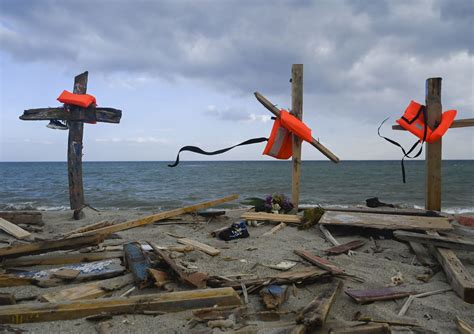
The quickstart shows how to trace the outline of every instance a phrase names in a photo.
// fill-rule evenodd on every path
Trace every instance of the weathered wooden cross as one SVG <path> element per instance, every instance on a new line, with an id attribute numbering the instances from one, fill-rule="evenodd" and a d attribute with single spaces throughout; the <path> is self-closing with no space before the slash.
<path id="1" fill-rule="evenodd" d="M 442 153 L 442 139 L 432 143 L 426 143 L 425 164 L 425 209 L 430 210 L 441 211 L 441 175 Z M 428 78 L 426 82 L 425 100 L 428 120 L 426 121 L 431 129 L 435 129 L 441 121 L 442 110 L 441 99 L 441 84 L 442 78 Z M 457 128 L 474 126 L 474 119 L 460 119 L 454 121 L 450 128 Z M 391 129 L 398 130 L 404 130 L 400 125 L 394 125 Z"/>
<path id="2" fill-rule="evenodd" d="M 82 210 L 85 206 L 82 175 L 82 162 L 83 132 L 84 122 L 93 122 L 120 123 L 121 115 L 121 110 L 110 108 L 99 108 L 93 105 L 87 108 L 71 105 L 64 105 L 63 107 L 51 108 L 27 109 L 20 117 L 21 120 L 60 120 L 67 121 L 69 130 L 68 141 L 68 174 L 69 184 L 70 206 L 74 213 L 73 215 L 74 219 L 80 219 L 84 215 Z M 87 71 L 76 76 L 74 81 L 73 94 L 85 94 L 87 90 L 88 74 Z"/>
<path id="3" fill-rule="evenodd" d="M 291 72 L 292 74 L 291 80 L 292 88 L 292 103 L 291 114 L 298 118 L 300 120 L 302 120 L 303 108 L 303 64 L 293 64 Z M 294 134 L 293 137 L 293 147 L 292 160 L 293 164 L 292 175 L 292 202 L 295 208 L 298 208 L 299 202 L 300 188 L 301 148 L 302 140 Z M 339 163 L 339 158 L 336 156 L 327 148 L 314 138 L 312 138 L 311 144 L 328 158 L 335 163 Z M 255 95 L 258 101 L 277 117 L 280 117 L 280 110 L 272 103 L 259 93 L 255 91 Z"/>

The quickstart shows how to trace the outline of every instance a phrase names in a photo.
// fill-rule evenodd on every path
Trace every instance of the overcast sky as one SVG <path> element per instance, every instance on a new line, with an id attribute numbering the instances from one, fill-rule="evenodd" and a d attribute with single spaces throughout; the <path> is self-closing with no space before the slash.
<path id="1" fill-rule="evenodd" d="M 474 22 L 474 4 L 473 0 L 361 1 L 150 1 L 89 0 L 77 1 L 29 0 L 0 0 L 0 50 L 1 72 L 0 95 L 0 161 L 66 161 L 67 131 L 47 129 L 45 121 L 22 121 L 17 118 L 25 109 L 60 105 L 55 99 L 63 89 L 72 90 L 74 75 L 89 70 L 88 92 L 96 96 L 99 105 L 124 110 L 121 124 L 86 124 L 84 131 L 84 160 L 174 160 L 178 149 L 185 145 L 198 145 L 207 150 L 214 150 L 255 137 L 268 136 L 272 127 L 271 115 L 252 95 L 257 90 L 282 108 L 291 108 L 290 79 L 292 63 L 304 63 L 304 118 L 317 138 L 343 160 L 401 158 L 401 151 L 377 136 L 377 127 L 384 118 L 391 117 L 382 130 L 384 134 L 410 147 L 416 138 L 409 133 L 391 130 L 391 126 L 402 114 L 411 99 L 424 103 L 425 80 L 430 77 L 443 77 L 442 98 L 443 110 L 458 109 L 458 118 L 472 118 L 474 102 Z M 443 138 L 443 158 L 448 159 L 474 159 L 474 128 L 451 129 Z M 261 156 L 265 143 L 239 148 L 211 159 L 232 160 L 271 159 Z M 324 160 L 324 156 L 308 144 L 303 144 L 303 159 Z M 181 160 L 206 160 L 210 157 L 184 153 Z"/>

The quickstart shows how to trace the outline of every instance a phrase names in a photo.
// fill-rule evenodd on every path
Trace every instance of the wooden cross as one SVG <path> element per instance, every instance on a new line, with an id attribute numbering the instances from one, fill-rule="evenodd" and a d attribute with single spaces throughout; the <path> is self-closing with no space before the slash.
<path id="1" fill-rule="evenodd" d="M 442 153 L 442 139 L 432 143 L 426 143 L 425 160 L 425 209 L 430 210 L 441 211 L 441 175 Z M 426 80 L 425 101 L 426 101 L 427 121 L 428 125 L 431 129 L 435 129 L 441 121 L 442 110 L 441 99 L 441 84 L 442 78 L 430 78 Z M 453 122 L 450 128 L 470 127 L 474 125 L 474 119 L 460 119 Z M 391 129 L 398 130 L 406 130 L 398 125 L 394 125 Z"/>
<path id="2" fill-rule="evenodd" d="M 302 120 L 303 108 L 303 64 L 293 64 L 291 73 L 292 73 L 291 81 L 292 85 L 292 105 L 291 114 L 301 120 Z M 301 150 L 302 140 L 294 134 L 293 137 L 293 147 L 292 160 L 293 164 L 292 173 L 292 203 L 297 210 L 299 203 L 300 186 Z M 339 158 L 336 156 L 327 148 L 314 138 L 312 138 L 311 145 L 317 149 L 328 158 L 335 163 L 339 163 Z M 258 101 L 277 117 L 280 118 L 280 110 L 271 102 L 258 92 L 254 92 Z"/>
<path id="3" fill-rule="evenodd" d="M 93 104 L 87 108 L 71 105 L 65 105 L 63 107 L 51 108 L 27 109 L 20 117 L 21 120 L 60 120 L 67 121 L 69 130 L 68 141 L 68 172 L 70 203 L 70 207 L 74 212 L 73 219 L 79 219 L 83 217 L 82 209 L 85 207 L 82 175 L 82 162 L 83 132 L 84 122 L 93 122 L 120 123 L 121 115 L 121 110 L 110 108 L 97 108 Z M 87 90 L 88 73 L 87 71 L 76 76 L 74 81 L 73 94 L 85 94 Z"/>

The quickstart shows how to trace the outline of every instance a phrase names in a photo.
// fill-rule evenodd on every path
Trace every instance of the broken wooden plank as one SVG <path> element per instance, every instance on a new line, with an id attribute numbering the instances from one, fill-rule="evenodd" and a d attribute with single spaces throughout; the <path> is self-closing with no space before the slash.
<path id="1" fill-rule="evenodd" d="M 4 292 L 0 293 L 0 305 L 9 305 L 16 304 L 16 300 L 14 295 L 11 293 L 2 293 Z"/>
<path id="2" fill-rule="evenodd" d="M 373 302 L 378 301 L 393 300 L 403 298 L 411 295 L 417 293 L 412 291 L 402 291 L 391 288 L 386 288 L 371 289 L 359 290 L 345 290 L 344 292 L 353 299 L 356 303 L 360 304 L 364 304 Z"/>
<path id="3" fill-rule="evenodd" d="M 142 289 L 150 285 L 151 281 L 149 278 L 148 270 L 150 267 L 150 262 L 148 258 L 142 250 L 141 245 L 137 242 L 134 242 L 123 245 L 125 263 L 128 270 L 132 272 L 136 286 L 140 289 Z"/>
<path id="4" fill-rule="evenodd" d="M 166 252 L 156 247 L 157 246 L 150 242 L 148 243 L 153 249 L 169 266 L 178 276 L 181 281 L 191 285 L 198 288 L 198 289 L 206 287 L 206 282 L 208 277 L 206 273 L 197 272 L 191 273 L 187 273 L 170 258 Z"/>
<path id="5" fill-rule="evenodd" d="M 349 208 L 330 208 L 324 207 L 323 209 L 326 211 L 349 212 L 363 213 L 384 214 L 399 215 L 418 216 L 439 217 L 446 216 L 441 213 L 437 211 L 426 210 L 422 209 L 409 209 L 387 208 L 388 207 L 380 208 L 361 208 L 357 207 Z"/>
<path id="6" fill-rule="evenodd" d="M 359 248 L 365 244 L 365 240 L 354 240 L 347 243 L 332 247 L 324 250 L 327 254 L 335 255 L 345 253 L 353 249 Z"/>
<path id="7" fill-rule="evenodd" d="M 0 248 L 0 259 L 10 257 L 18 257 L 24 255 L 28 255 L 39 254 L 59 250 L 74 249 L 86 246 L 95 245 L 103 241 L 105 236 L 100 234 L 95 234 L 88 236 L 82 236 L 66 239 L 44 241 L 21 245 L 17 245 Z"/>
<path id="8" fill-rule="evenodd" d="M 453 290 L 450 288 L 446 288 L 448 289 L 444 289 L 426 292 L 418 294 L 413 294 L 409 296 L 409 297 L 405 303 L 402 307 L 398 314 L 398 316 L 404 316 L 414 299 L 418 298 L 422 298 L 424 297 L 442 293 L 447 292 Z"/>
<path id="9" fill-rule="evenodd" d="M 241 218 L 248 221 L 263 221 L 278 222 L 282 222 L 290 224 L 301 224 L 301 217 L 297 215 L 283 214 L 277 214 L 262 212 L 247 212 L 243 214 L 242 213 Z"/>
<path id="10" fill-rule="evenodd" d="M 308 251 L 300 250 L 294 250 L 294 253 L 299 256 L 316 266 L 323 269 L 328 271 L 334 274 L 340 274 L 344 273 L 344 270 L 340 268 L 333 264 L 329 261 L 313 254 Z"/>
<path id="11" fill-rule="evenodd" d="M 24 114 L 19 117 L 22 120 L 61 120 L 70 121 L 93 122 L 120 123 L 122 112 L 121 110 L 107 107 L 95 107 L 91 106 L 87 108 L 76 107 L 70 105 L 69 107 L 70 111 L 66 111 L 65 107 L 47 108 L 39 108 L 24 110 Z"/>
<path id="12" fill-rule="evenodd" d="M 439 236 L 433 235 L 429 235 L 404 231 L 394 231 L 393 233 L 396 238 L 401 240 L 415 242 L 432 245 L 438 247 L 453 249 L 457 249 L 470 251 L 474 251 L 474 242 L 450 237 Z"/>
<path id="13" fill-rule="evenodd" d="M 54 272 L 52 275 L 53 277 L 58 278 L 65 280 L 74 280 L 80 274 L 80 270 L 65 268 L 59 270 Z"/>
<path id="14" fill-rule="evenodd" d="M 320 224 L 324 224 L 338 226 L 353 226 L 369 228 L 383 229 L 398 230 L 396 229 L 409 230 L 421 230 L 426 231 L 435 230 L 451 230 L 452 226 L 449 222 L 448 218 L 440 217 L 405 216 L 384 214 L 377 214 L 350 212 L 344 212 L 326 211 L 319 222 Z"/>
<path id="15" fill-rule="evenodd" d="M 194 249 L 199 250 L 209 255 L 214 256 L 220 254 L 220 250 L 213 247 L 205 244 L 198 241 L 187 238 L 181 238 L 177 239 L 177 241 L 182 244 L 188 245 L 193 247 Z"/>
<path id="16" fill-rule="evenodd" d="M 437 266 L 437 262 L 436 260 L 428 250 L 428 249 L 423 246 L 422 244 L 414 242 L 409 242 L 409 244 L 415 255 L 420 264 L 424 266 L 433 267 Z"/>
<path id="17" fill-rule="evenodd" d="M 40 296 L 40 299 L 47 302 L 58 302 L 87 299 L 94 299 L 103 296 L 112 291 L 120 289 L 128 284 L 132 283 L 134 279 L 132 274 L 126 274 L 126 275 L 97 282 L 77 285 L 73 287 L 57 291 L 46 293 Z"/>
<path id="18" fill-rule="evenodd" d="M 109 259 L 116 258 L 123 258 L 123 251 L 116 251 L 114 252 L 102 252 L 82 253 L 54 254 L 26 256 L 24 257 L 10 259 L 6 259 L 1 263 L 5 267 L 19 267 L 41 265 L 52 265 L 71 264 L 85 262 L 90 262 Z"/>
<path id="19" fill-rule="evenodd" d="M 71 236 L 102 235 L 107 235 L 112 233 L 129 229 L 153 223 L 157 221 L 187 213 L 194 212 L 198 210 L 210 207 L 227 202 L 237 199 L 239 195 L 230 195 L 225 197 L 210 201 L 204 202 L 197 204 L 176 209 L 155 214 L 141 218 L 93 230 L 75 234 Z"/>
<path id="20" fill-rule="evenodd" d="M 439 248 L 430 245 L 429 248 L 441 265 L 453 290 L 466 302 L 473 304 L 474 302 L 474 278 L 461 262 L 453 251 L 449 249 Z M 430 235 L 440 235 L 436 232 L 426 232 Z"/>
<path id="21" fill-rule="evenodd" d="M 457 316 L 455 318 L 457 329 L 459 330 L 460 334 L 474 334 L 474 327 L 470 326 L 468 323 Z"/>
<path id="22" fill-rule="evenodd" d="M 76 319 L 105 312 L 111 312 L 115 314 L 132 313 L 143 311 L 148 311 L 175 312 L 205 307 L 241 305 L 240 296 L 231 288 L 221 288 L 217 289 L 209 289 L 133 296 L 129 297 L 119 297 L 103 299 L 82 300 L 56 303 L 39 303 L 12 305 L 0 307 L 0 323 L 13 323 L 18 324 L 32 322 L 37 322 Z"/>
<path id="23" fill-rule="evenodd" d="M 148 271 L 150 275 L 154 281 L 155 286 L 156 286 L 159 288 L 163 287 L 164 285 L 170 281 L 167 273 L 163 271 L 157 270 L 152 268 L 148 268 Z"/>
<path id="24" fill-rule="evenodd" d="M 360 325 L 342 328 L 333 329 L 328 332 L 331 334 L 390 334 L 391 330 L 389 325 L 385 323 L 381 323 L 379 324 L 372 324 Z"/>
<path id="25" fill-rule="evenodd" d="M 5 219 L 14 224 L 21 224 L 40 225 L 44 225 L 42 218 L 42 213 L 39 211 L 0 211 L 0 218 Z"/>
<path id="26" fill-rule="evenodd" d="M 270 236 L 281 230 L 287 226 L 285 223 L 281 223 L 275 226 L 270 230 L 262 234 L 261 236 Z"/>
<path id="27" fill-rule="evenodd" d="M 299 324 L 303 324 L 310 331 L 323 326 L 331 307 L 334 302 L 338 292 L 342 286 L 342 281 L 338 280 L 332 283 L 325 289 L 309 304 L 296 316 L 296 322 Z"/>
<path id="28" fill-rule="evenodd" d="M 30 285 L 34 283 L 35 282 L 32 278 L 19 277 L 15 275 L 4 274 L 0 274 L 0 287 L 6 287 L 19 286 Z"/>
<path id="29" fill-rule="evenodd" d="M 274 310 L 279 308 L 288 298 L 288 286 L 282 285 L 284 286 L 276 285 L 272 284 L 261 289 L 259 293 L 262 299 L 263 304 L 265 305 L 266 309 Z"/>
<path id="30" fill-rule="evenodd" d="M 31 233 L 14 224 L 3 218 L 0 218 L 0 230 L 1 230 L 13 236 L 18 239 L 25 239 L 31 236 Z"/>
<path id="31" fill-rule="evenodd" d="M 65 237 L 80 233 L 89 231 L 96 230 L 96 229 L 112 225 L 112 222 L 110 222 L 105 220 L 99 222 L 81 227 L 73 230 L 64 234 Z"/>

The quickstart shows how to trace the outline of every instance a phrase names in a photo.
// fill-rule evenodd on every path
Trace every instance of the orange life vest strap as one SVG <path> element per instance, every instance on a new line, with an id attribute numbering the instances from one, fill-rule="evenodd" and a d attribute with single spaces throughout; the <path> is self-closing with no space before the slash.
<path id="1" fill-rule="evenodd" d="M 64 90 L 57 99 L 59 102 L 67 104 L 74 105 L 86 108 L 90 106 L 92 104 L 96 104 L 96 99 L 94 96 L 87 94 L 74 94 L 68 91 Z"/>

